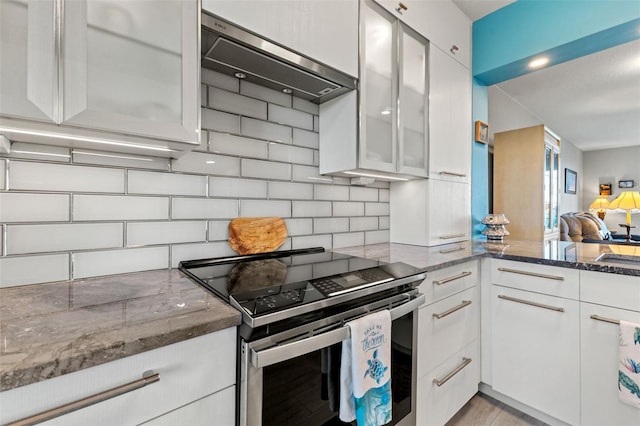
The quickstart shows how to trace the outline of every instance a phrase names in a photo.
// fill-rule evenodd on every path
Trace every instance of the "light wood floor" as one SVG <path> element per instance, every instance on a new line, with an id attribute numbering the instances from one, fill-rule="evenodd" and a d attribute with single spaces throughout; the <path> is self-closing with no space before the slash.
<path id="1" fill-rule="evenodd" d="M 464 406 L 460 410 L 445 426 L 546 426 L 546 424 L 538 420 L 508 406 L 484 394 L 478 393 Z"/>

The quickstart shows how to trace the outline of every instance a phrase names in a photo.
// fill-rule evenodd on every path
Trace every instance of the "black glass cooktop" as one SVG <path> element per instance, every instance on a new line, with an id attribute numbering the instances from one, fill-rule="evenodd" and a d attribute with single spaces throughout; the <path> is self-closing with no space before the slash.
<path id="1" fill-rule="evenodd" d="M 300 314 L 393 287 L 411 284 L 424 278 L 418 269 L 402 263 L 388 263 L 325 251 L 320 247 L 310 249 L 282 251 L 253 255 L 184 261 L 180 263 L 180 269 L 201 285 L 242 311 L 245 322 L 255 325 L 278 321 L 292 315 Z"/>

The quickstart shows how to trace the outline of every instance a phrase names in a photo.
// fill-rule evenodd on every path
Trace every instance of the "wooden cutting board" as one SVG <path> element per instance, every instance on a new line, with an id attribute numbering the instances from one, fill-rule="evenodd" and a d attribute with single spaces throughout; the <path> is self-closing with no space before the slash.
<path id="1" fill-rule="evenodd" d="M 240 217 L 232 220 L 229 225 L 229 243 L 232 249 L 241 255 L 246 254 L 261 253 L 273 251 L 283 244 L 288 234 L 285 222 L 281 217 Z"/>

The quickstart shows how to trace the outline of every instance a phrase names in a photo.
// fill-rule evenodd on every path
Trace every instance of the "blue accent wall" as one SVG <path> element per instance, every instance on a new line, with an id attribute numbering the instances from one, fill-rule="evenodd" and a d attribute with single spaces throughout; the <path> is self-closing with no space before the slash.
<path id="1" fill-rule="evenodd" d="M 533 58 L 540 55 L 548 56 L 554 65 L 640 38 L 640 1 L 636 0 L 518 0 L 473 23 L 473 76 L 486 85 L 492 85 L 531 72 L 527 67 L 527 63 Z"/>
<path id="2" fill-rule="evenodd" d="M 480 232 L 485 228 L 480 222 L 486 216 L 489 211 L 488 198 L 488 145 L 480 142 L 475 142 L 475 124 L 473 125 L 471 138 L 473 146 L 472 149 L 471 199 L 472 221 L 472 238 L 479 237 L 483 237 Z M 474 79 L 472 89 L 472 99 L 473 123 L 478 120 L 488 123 L 488 88 Z"/>

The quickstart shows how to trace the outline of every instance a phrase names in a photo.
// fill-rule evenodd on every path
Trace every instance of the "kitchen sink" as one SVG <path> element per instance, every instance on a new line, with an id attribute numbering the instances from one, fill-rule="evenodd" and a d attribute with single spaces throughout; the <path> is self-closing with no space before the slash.
<path id="1" fill-rule="evenodd" d="M 600 255 L 594 260 L 601 262 L 630 263 L 640 266 L 640 256 L 635 255 L 631 255 L 612 253 L 604 253 Z"/>

